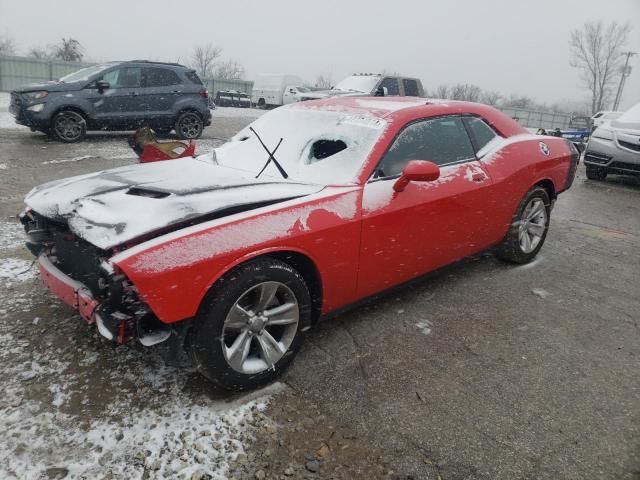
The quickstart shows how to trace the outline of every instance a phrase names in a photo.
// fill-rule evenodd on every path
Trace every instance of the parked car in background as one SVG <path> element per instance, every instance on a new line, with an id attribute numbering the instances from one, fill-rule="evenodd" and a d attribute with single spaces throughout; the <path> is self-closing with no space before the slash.
<path id="1" fill-rule="evenodd" d="M 624 112 L 616 111 L 600 111 L 591 117 L 591 127 L 593 131 L 598 127 L 605 123 L 616 119 L 620 117 Z"/>
<path id="2" fill-rule="evenodd" d="M 247 93 L 234 90 L 227 90 L 225 91 L 218 91 L 215 98 L 215 105 L 223 107 L 232 107 L 249 108 L 251 105 L 251 97 Z"/>
<path id="3" fill-rule="evenodd" d="M 256 79 L 253 85 L 251 100 L 252 104 L 261 108 L 275 107 L 299 101 L 298 93 L 308 89 L 303 87 L 305 82 L 298 76 L 286 74 L 261 74 Z"/>
<path id="4" fill-rule="evenodd" d="M 54 82 L 24 85 L 11 92 L 10 110 L 18 123 L 46 133 L 63 142 L 76 142 L 82 140 L 88 130 L 134 130 L 143 125 L 149 126 L 159 133 L 165 134 L 174 129 L 181 139 L 194 139 L 200 136 L 204 127 L 211 124 L 211 114 L 208 107 L 208 92 L 193 69 L 174 63 L 134 61 L 105 63 L 81 69 Z"/>
<path id="5" fill-rule="evenodd" d="M 363 73 L 357 73 L 344 79 L 329 90 L 311 91 L 302 96 L 302 100 L 309 100 L 326 98 L 338 96 L 401 96 L 424 97 L 424 90 L 420 79 L 414 78 Z"/>
<path id="6" fill-rule="evenodd" d="M 640 176 L 640 102 L 617 118 L 607 122 L 596 129 L 593 133 L 586 147 L 584 159 L 587 178 L 594 180 L 604 180 L 609 173 Z"/>
<path id="7" fill-rule="evenodd" d="M 165 355 L 178 355 L 184 346 L 201 373 L 223 388 L 239 390 L 257 387 L 275 378 L 292 361 L 308 330 L 322 316 L 462 258 L 495 246 L 503 260 L 521 264 L 533 261 L 545 242 L 553 203 L 573 182 L 578 160 L 577 150 L 565 139 L 532 135 L 503 113 L 483 104 L 418 99 L 350 97 L 291 104 L 266 113 L 209 155 L 124 167 L 47 183 L 32 190 L 25 199 L 28 208 L 20 217 L 26 231 L 28 248 L 37 256 L 42 280 L 55 295 L 73 307 L 106 338 L 118 344 L 136 339 L 146 346 L 163 343 Z"/>

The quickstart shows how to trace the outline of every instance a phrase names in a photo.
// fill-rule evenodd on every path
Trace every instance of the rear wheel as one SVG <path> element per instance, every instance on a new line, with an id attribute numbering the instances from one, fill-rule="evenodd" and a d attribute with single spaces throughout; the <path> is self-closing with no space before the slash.
<path id="1" fill-rule="evenodd" d="M 60 141 L 67 143 L 71 143 L 81 141 L 86 136 L 86 122 L 83 116 L 78 112 L 71 110 L 63 110 L 55 115 L 53 118 L 50 131 L 53 137 Z"/>
<path id="2" fill-rule="evenodd" d="M 188 140 L 199 138 L 202 133 L 204 127 L 204 123 L 201 117 L 198 113 L 191 111 L 187 111 L 179 115 L 175 125 L 175 131 L 179 138 Z"/>
<path id="3" fill-rule="evenodd" d="M 223 388 L 231 390 L 243 390 L 255 388 L 273 380 L 289 365 L 301 345 L 304 333 L 311 323 L 311 303 L 308 289 L 301 275 L 289 265 L 274 259 L 267 258 L 250 262 L 235 269 L 221 278 L 204 300 L 188 339 L 187 348 L 201 374 Z"/>
<path id="4" fill-rule="evenodd" d="M 508 232 L 497 253 L 500 258 L 506 261 L 523 264 L 529 262 L 535 258 L 545 241 L 550 221 L 550 201 L 548 193 L 544 188 L 536 186 L 527 193 L 519 205 Z"/>
<path id="5" fill-rule="evenodd" d="M 600 181 L 605 180 L 607 176 L 607 172 L 605 168 L 588 165 L 586 165 L 586 175 L 588 179 L 593 180 Z"/>

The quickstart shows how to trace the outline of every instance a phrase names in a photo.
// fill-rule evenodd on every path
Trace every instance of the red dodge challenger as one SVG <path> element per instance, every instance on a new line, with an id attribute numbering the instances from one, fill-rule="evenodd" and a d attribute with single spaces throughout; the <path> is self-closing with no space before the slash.
<path id="1" fill-rule="evenodd" d="M 176 362 L 187 352 L 201 373 L 223 388 L 239 390 L 253 388 L 273 379 L 289 364 L 300 347 L 306 331 L 323 315 L 493 246 L 502 259 L 523 264 L 537 256 L 547 234 L 553 201 L 572 184 L 578 161 L 577 150 L 565 139 L 532 135 L 507 116 L 490 107 L 472 103 L 410 98 L 374 98 L 352 97 L 297 103 L 268 112 L 214 151 L 198 157 L 127 166 L 48 183 L 33 189 L 26 198 L 27 210 L 20 216 L 27 233 L 27 246 L 37 257 L 43 283 L 109 340 L 122 343 L 137 339 L 145 346 L 160 344 L 166 360 Z"/>

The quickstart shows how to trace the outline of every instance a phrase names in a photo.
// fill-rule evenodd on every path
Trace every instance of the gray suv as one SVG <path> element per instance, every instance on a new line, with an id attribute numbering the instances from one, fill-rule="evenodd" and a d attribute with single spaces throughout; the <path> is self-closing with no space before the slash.
<path id="1" fill-rule="evenodd" d="M 85 68 L 66 76 L 55 82 L 25 85 L 11 92 L 10 112 L 14 115 L 17 123 L 30 127 L 34 131 L 42 131 L 64 142 L 77 142 L 84 138 L 87 130 L 133 130 L 143 125 L 148 125 L 160 134 L 168 134 L 173 128 L 180 138 L 191 139 L 200 137 L 204 127 L 211 124 L 211 113 L 208 107 L 208 92 L 194 71 L 180 64 L 143 61 L 128 61 L 101 64 Z"/>
<path id="2" fill-rule="evenodd" d="M 616 119 L 605 122 L 594 130 L 586 147 L 584 158 L 587 178 L 594 180 L 604 180 L 609 173 L 640 176 L 640 102 Z"/>

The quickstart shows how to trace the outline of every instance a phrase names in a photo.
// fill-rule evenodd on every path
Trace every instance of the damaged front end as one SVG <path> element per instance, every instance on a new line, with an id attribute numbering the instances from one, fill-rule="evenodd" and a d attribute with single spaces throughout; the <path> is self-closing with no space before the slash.
<path id="1" fill-rule="evenodd" d="M 61 300 L 75 309 L 87 323 L 96 325 L 100 335 L 118 344 L 123 344 L 136 339 L 146 346 L 160 344 L 172 338 L 181 345 L 186 322 L 171 326 L 160 321 L 139 297 L 136 288 L 118 268 L 108 261 L 116 251 L 100 249 L 71 232 L 66 224 L 48 219 L 29 208 L 19 216 L 25 229 L 27 248 L 36 256 L 41 278 L 46 287 Z M 165 345 L 174 357 L 177 350 L 174 345 Z"/>

